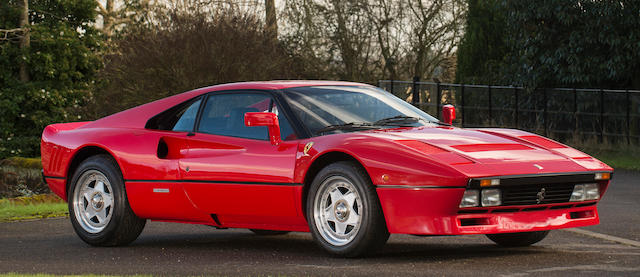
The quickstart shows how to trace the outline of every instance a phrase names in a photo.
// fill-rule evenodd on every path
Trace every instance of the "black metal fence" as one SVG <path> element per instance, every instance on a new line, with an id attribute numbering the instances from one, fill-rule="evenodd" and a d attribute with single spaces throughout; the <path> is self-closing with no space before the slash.
<path id="1" fill-rule="evenodd" d="M 577 89 L 573 88 L 542 88 L 532 89 L 520 87 L 457 84 L 413 81 L 379 80 L 378 86 L 409 102 L 430 114 L 440 118 L 442 104 L 453 104 L 457 111 L 457 117 L 453 124 L 464 127 L 500 127 L 521 129 L 563 140 L 578 138 L 585 139 L 595 138 L 602 142 L 640 144 L 640 90 Z"/>

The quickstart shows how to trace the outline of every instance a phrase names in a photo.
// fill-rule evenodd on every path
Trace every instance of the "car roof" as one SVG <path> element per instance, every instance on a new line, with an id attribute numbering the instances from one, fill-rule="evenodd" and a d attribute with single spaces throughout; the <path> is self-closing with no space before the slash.
<path id="1" fill-rule="evenodd" d="M 149 118 L 167 109 L 187 100 L 209 92 L 231 90 L 278 90 L 295 87 L 316 86 L 372 86 L 367 84 L 353 82 L 335 81 L 299 80 L 283 80 L 279 81 L 264 81 L 244 82 L 224 84 L 205 87 L 181 93 L 138 106 L 97 120 L 87 124 L 81 128 L 115 127 L 136 128 L 144 127 Z"/>
<path id="2" fill-rule="evenodd" d="M 210 91 L 233 90 L 253 89 L 274 90 L 287 89 L 287 88 L 311 86 L 370 86 L 372 85 L 354 82 L 338 81 L 303 80 L 276 80 L 274 81 L 261 81 L 243 82 L 224 84 L 211 86 L 198 89 L 195 91 Z"/>

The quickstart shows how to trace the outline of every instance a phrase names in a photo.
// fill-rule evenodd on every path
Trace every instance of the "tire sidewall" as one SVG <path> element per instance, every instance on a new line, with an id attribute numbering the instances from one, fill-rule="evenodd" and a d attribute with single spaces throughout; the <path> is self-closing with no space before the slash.
<path id="1" fill-rule="evenodd" d="M 373 201 L 378 201 L 377 198 L 372 199 L 370 192 L 366 190 L 366 186 L 371 186 L 370 181 L 364 179 L 364 177 L 357 173 L 356 168 L 350 163 L 345 163 L 341 162 L 329 165 L 320 171 L 312 183 L 307 198 L 306 213 L 307 215 L 309 228 L 315 241 L 322 247 L 334 254 L 341 255 L 350 255 L 350 253 L 356 253 L 361 252 L 361 248 L 367 246 L 362 242 L 367 239 L 367 235 L 371 233 L 373 227 L 375 214 L 372 211 L 372 207 L 377 204 Z M 315 207 L 316 196 L 322 188 L 321 186 L 325 180 L 334 176 L 340 176 L 346 178 L 353 184 L 359 195 L 362 205 L 362 210 L 360 226 L 358 232 L 352 241 L 342 246 L 336 246 L 326 241 L 320 233 L 316 224 L 314 207 Z"/>
<path id="2" fill-rule="evenodd" d="M 102 156 L 93 156 L 82 162 L 75 172 L 67 194 L 69 214 L 71 222 L 75 231 L 80 238 L 87 243 L 93 245 L 102 245 L 113 237 L 119 224 L 124 216 L 126 204 L 126 193 L 124 187 L 124 182 L 121 174 L 115 165 L 113 160 Z M 79 223 L 74 211 L 74 191 L 79 188 L 78 180 L 83 174 L 90 170 L 95 170 L 100 172 L 105 175 L 111 184 L 113 199 L 113 206 L 112 215 L 110 220 L 103 230 L 97 233 L 91 233 L 86 231 Z"/>

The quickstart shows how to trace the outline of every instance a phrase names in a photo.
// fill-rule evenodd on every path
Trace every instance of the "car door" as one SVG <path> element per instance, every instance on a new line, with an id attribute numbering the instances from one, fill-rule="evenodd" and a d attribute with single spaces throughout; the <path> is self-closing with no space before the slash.
<path id="1" fill-rule="evenodd" d="M 280 114 L 279 119 L 282 135 L 282 142 L 278 145 L 272 145 L 268 138 L 268 127 L 248 127 L 244 125 L 244 113 L 249 112 L 278 112 L 278 107 L 268 92 L 251 91 L 237 92 L 210 93 L 201 109 L 195 133 L 188 138 L 189 151 L 180 159 L 180 169 L 185 191 L 196 207 L 210 214 L 218 224 L 231 227 L 291 225 L 298 216 L 294 196 L 296 190 L 301 189 L 301 185 L 293 182 L 297 142 L 290 139 L 295 137 L 286 117 Z"/>
<path id="2" fill-rule="evenodd" d="M 137 215 L 144 218 L 163 220 L 169 220 L 210 223 L 211 217 L 195 208 L 184 191 L 179 169 L 180 165 L 180 158 L 188 152 L 187 138 L 193 130 L 197 114 L 203 98 L 199 96 L 179 104 L 160 113 L 150 119 L 147 123 L 144 131 L 136 130 L 134 136 L 123 142 L 133 146 L 132 152 L 120 156 L 131 157 L 127 160 L 130 178 L 126 179 L 126 187 L 130 205 Z"/>

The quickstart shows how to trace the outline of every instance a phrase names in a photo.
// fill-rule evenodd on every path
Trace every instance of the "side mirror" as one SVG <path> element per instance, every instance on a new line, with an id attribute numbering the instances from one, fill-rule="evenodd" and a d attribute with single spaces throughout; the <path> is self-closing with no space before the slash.
<path id="1" fill-rule="evenodd" d="M 452 125 L 453 121 L 456 117 L 455 108 L 453 105 L 449 104 L 442 106 L 442 121 L 447 124 Z"/>
<path id="2" fill-rule="evenodd" d="M 270 140 L 273 145 L 279 145 L 281 142 L 281 137 L 278 119 L 276 113 L 264 112 L 246 112 L 244 118 L 245 126 L 251 127 L 258 126 L 264 126 L 268 127 L 269 136 Z"/>

